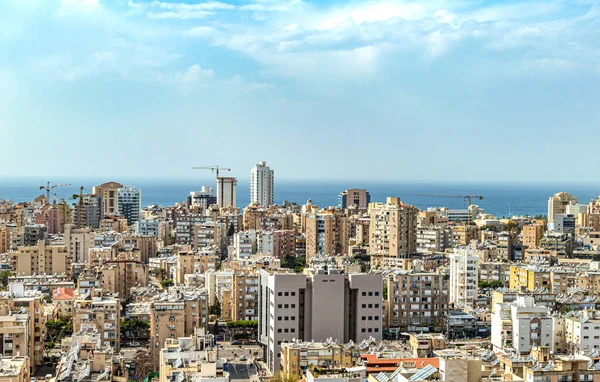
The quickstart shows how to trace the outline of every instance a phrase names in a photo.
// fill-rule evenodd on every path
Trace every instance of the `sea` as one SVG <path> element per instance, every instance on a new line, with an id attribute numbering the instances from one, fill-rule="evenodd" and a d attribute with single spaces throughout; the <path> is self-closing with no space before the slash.
<path id="1" fill-rule="evenodd" d="M 548 198 L 558 192 L 565 191 L 579 198 L 579 203 L 586 203 L 600 195 L 600 184 L 586 183 L 496 183 L 458 182 L 402 182 L 386 183 L 370 181 L 277 180 L 275 184 L 275 202 L 280 205 L 284 201 L 296 202 L 301 205 L 310 199 L 316 206 L 323 207 L 337 205 L 338 194 L 349 188 L 364 188 L 370 192 L 371 201 L 384 201 L 387 196 L 398 196 L 405 202 L 422 209 L 445 206 L 452 209 L 462 209 L 467 207 L 466 199 L 443 196 L 423 196 L 419 194 L 454 195 L 481 195 L 484 199 L 472 201 L 487 212 L 500 218 L 518 215 L 546 215 Z M 154 204 L 166 207 L 185 200 L 191 191 L 199 191 L 203 185 L 214 186 L 214 180 L 206 179 L 72 179 L 64 178 L 52 180 L 52 184 L 72 184 L 53 189 L 52 199 L 74 202 L 72 194 L 78 194 L 80 185 L 84 187 L 84 193 L 90 193 L 93 186 L 109 181 L 114 181 L 127 185 L 133 185 L 142 190 L 142 202 L 144 206 Z M 25 178 L 0 178 L 0 199 L 22 202 L 30 201 L 41 194 L 40 186 L 46 185 L 47 179 Z M 239 180 L 237 191 L 237 208 L 249 205 L 249 183 Z"/>

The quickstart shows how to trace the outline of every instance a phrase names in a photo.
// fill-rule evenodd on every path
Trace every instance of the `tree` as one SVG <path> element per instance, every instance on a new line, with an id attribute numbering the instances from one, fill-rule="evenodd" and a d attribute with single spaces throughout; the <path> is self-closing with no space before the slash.
<path id="1" fill-rule="evenodd" d="M 213 304 L 210 308 L 208 313 L 216 316 L 219 317 L 221 316 L 221 304 L 215 295 L 215 298 Z"/>
<path id="2" fill-rule="evenodd" d="M 298 376 L 292 375 L 285 376 L 283 372 L 279 371 L 273 375 L 269 380 L 271 382 L 297 382 L 298 380 Z"/>
<path id="3" fill-rule="evenodd" d="M 48 357 L 49 357 L 49 352 L 53 349 L 55 348 L 55 342 L 47 342 L 44 344 L 44 348 L 45 356 Z"/>
<path id="4" fill-rule="evenodd" d="M 495 281 L 490 281 L 492 282 L 484 281 L 480 281 L 478 285 L 481 289 L 491 288 L 495 289 L 496 288 L 501 288 L 503 285 L 501 281 L 497 280 Z"/>
<path id="5" fill-rule="evenodd" d="M 162 287 L 166 289 L 174 285 L 174 283 L 172 279 L 165 279 L 167 280 L 163 280 L 160 282 Z"/>
<path id="6" fill-rule="evenodd" d="M 150 328 L 150 324 L 135 317 L 127 317 L 121 321 L 120 326 L 120 333 L 122 338 L 127 337 L 126 334 L 131 333 L 129 334 L 137 333 L 139 334 L 139 330 L 147 330 Z M 133 338 L 136 338 L 135 334 L 134 334 Z"/>
<path id="7" fill-rule="evenodd" d="M 385 286 L 384 285 L 382 293 L 384 301 L 385 300 L 387 300 L 388 294 L 388 288 L 389 287 Z"/>
<path id="8" fill-rule="evenodd" d="M 168 245 L 174 245 L 176 242 L 175 237 L 171 236 L 169 236 L 168 241 Z"/>
<path id="9" fill-rule="evenodd" d="M 8 279 L 12 274 L 10 270 L 5 270 L 0 273 L 0 281 L 2 285 L 3 288 L 6 288 L 8 284 Z"/>
<path id="10" fill-rule="evenodd" d="M 231 223 L 229 227 L 227 235 L 229 236 L 227 237 L 229 237 L 233 236 L 235 232 L 235 228 L 233 223 Z"/>
<path id="11" fill-rule="evenodd" d="M 50 342 L 56 342 L 68 335 L 71 335 L 73 331 L 73 325 L 70 319 L 62 316 L 56 319 L 47 321 L 46 326 L 47 330 L 46 335 L 46 339 Z"/>

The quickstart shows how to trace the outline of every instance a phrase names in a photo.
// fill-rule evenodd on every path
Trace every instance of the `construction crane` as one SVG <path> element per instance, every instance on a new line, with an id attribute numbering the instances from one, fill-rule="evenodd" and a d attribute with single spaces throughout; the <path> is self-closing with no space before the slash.
<path id="1" fill-rule="evenodd" d="M 216 172 L 216 177 L 219 178 L 219 171 L 222 170 L 227 171 L 231 171 L 231 169 L 230 168 L 226 168 L 218 165 L 213 165 L 215 166 L 206 166 L 196 167 L 192 167 L 192 169 L 199 170 L 211 170 L 214 172 Z"/>
<path id="2" fill-rule="evenodd" d="M 470 209 L 471 205 L 471 200 L 474 199 L 482 200 L 484 196 L 467 194 L 466 196 L 460 195 L 437 194 L 417 194 L 418 196 L 435 197 L 444 197 L 461 198 L 466 199 L 468 203 L 468 218 L 467 223 L 470 224 L 471 222 L 471 213 Z"/>
<path id="3" fill-rule="evenodd" d="M 58 187 L 62 187 L 71 186 L 71 184 L 59 184 L 51 185 L 49 181 L 48 181 L 46 185 L 39 186 L 40 191 L 41 190 L 45 190 L 46 191 L 47 199 L 47 203 L 50 204 L 50 191 Z"/>
<path id="4" fill-rule="evenodd" d="M 78 194 L 73 194 L 73 199 L 78 199 L 78 217 L 77 228 L 83 228 L 85 220 L 84 205 L 84 197 L 94 195 L 92 194 L 83 194 L 84 187 L 82 185 L 80 188 L 80 193 Z"/>

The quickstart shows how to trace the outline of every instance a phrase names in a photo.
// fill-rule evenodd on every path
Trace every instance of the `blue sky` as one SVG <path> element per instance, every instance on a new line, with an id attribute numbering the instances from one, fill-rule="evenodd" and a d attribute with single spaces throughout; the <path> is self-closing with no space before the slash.
<path id="1" fill-rule="evenodd" d="M 247 178 L 252 165 L 266 159 L 280 178 L 411 180 L 557 181 L 594 181 L 600 126 L 600 6 L 597 1 L 478 1 L 438 0 L 398 1 L 382 0 L 345 2 L 288 0 L 208 1 L 44 0 L 0 1 L 0 176 L 26 176 L 195 177 L 190 166 L 218 164 L 232 167 L 236 176 Z"/>

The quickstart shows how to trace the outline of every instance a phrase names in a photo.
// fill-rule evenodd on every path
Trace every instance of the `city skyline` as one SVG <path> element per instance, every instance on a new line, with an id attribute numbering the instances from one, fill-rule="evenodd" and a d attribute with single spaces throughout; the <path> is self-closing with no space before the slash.
<path id="1" fill-rule="evenodd" d="M 270 0 L 217 2 L 187 1 L 180 2 L 85 0 L 30 1 L 0 3 L 0 50 L 0 130 L 4 147 L 0 152 L 0 161 L 11 164 L 0 169 L 0 176 L 59 176 L 93 174 L 104 177 L 188 177 L 190 166 L 217 163 L 236 169 L 234 176 L 246 175 L 249 165 L 263 158 L 277 169 L 278 179 L 299 178 L 410 181 L 553 181 L 559 173 L 563 181 L 578 182 L 590 179 L 587 168 L 564 161 L 539 161 L 555 153 L 584 163 L 594 159 L 592 151 L 565 144 L 565 136 L 593 141 L 600 138 L 596 105 L 599 95 L 597 58 L 600 43 L 594 28 L 600 14 L 594 2 L 464 2 L 430 0 L 419 2 L 385 0 L 345 3 Z M 92 148 L 103 152 L 88 161 Z M 258 148 L 270 155 L 249 154 Z M 540 164 L 531 172 L 531 162 Z"/>

